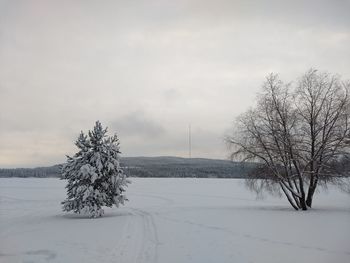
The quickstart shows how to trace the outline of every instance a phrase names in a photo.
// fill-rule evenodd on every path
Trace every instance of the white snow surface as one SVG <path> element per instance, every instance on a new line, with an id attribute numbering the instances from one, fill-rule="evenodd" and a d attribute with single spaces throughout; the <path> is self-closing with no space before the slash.
<path id="1" fill-rule="evenodd" d="M 269 197 L 263 200 L 256 200 L 255 196 L 244 187 L 244 181 L 236 179 L 178 179 L 132 178 L 132 184 L 128 187 L 126 194 L 130 201 L 120 208 L 106 208 L 104 217 L 94 219 L 62 212 L 60 202 L 66 198 L 65 186 L 66 182 L 56 179 L 12 178 L 6 179 L 0 180 L 0 262 L 76 262 L 93 263 L 112 262 L 125 263 L 142 262 L 175 263 L 197 262 L 204 263 L 260 262 L 267 263 L 339 262 L 346 263 L 350 262 L 350 196 L 331 188 L 316 195 L 313 209 L 305 212 L 294 211 L 284 199 Z"/>

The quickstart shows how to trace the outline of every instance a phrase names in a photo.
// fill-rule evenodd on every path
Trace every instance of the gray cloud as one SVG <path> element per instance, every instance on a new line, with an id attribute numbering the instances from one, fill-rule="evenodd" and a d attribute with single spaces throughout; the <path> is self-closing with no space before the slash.
<path id="1" fill-rule="evenodd" d="M 157 138 L 165 134 L 165 129 L 161 125 L 141 111 L 135 111 L 137 112 L 132 112 L 112 122 L 111 128 L 117 131 L 117 133 L 126 138 L 132 136 L 143 137 L 147 139 L 153 138 Z"/>

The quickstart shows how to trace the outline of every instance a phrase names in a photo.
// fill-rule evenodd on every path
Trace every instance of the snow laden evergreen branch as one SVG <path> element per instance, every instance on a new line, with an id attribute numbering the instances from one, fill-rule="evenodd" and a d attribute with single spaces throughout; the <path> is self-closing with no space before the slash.
<path id="1" fill-rule="evenodd" d="M 127 186 L 130 182 L 127 178 L 120 166 L 119 157 L 120 153 L 119 140 L 117 135 L 107 137 L 107 127 L 105 130 L 99 121 L 97 121 L 93 130 L 88 132 L 88 136 L 81 132 L 75 144 L 79 150 L 73 157 L 67 156 L 67 161 L 62 168 L 62 179 L 67 179 L 67 199 L 62 202 L 63 207 L 63 211 L 87 214 L 93 217 L 103 216 L 104 211 L 103 206 L 109 207 L 123 205 L 127 199 L 124 193 Z"/>

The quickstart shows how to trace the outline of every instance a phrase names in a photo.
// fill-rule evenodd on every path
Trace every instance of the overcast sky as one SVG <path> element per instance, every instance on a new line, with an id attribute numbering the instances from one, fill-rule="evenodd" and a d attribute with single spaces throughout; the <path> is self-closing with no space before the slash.
<path id="1" fill-rule="evenodd" d="M 235 117 L 252 105 L 265 76 L 271 72 L 278 72 L 284 80 L 291 81 L 311 67 L 343 75 L 344 79 L 350 79 L 350 1 L 246 1 L 222 0 L 208 1 L 180 0 L 158 1 L 147 0 L 139 1 L 32 1 L 0 0 L 0 167 L 32 167 L 65 162 L 65 154 L 73 155 L 76 150 L 73 143 L 80 131 L 91 129 L 97 120 L 119 135 L 123 156 L 157 156 L 161 155 L 188 156 L 188 124 L 192 125 L 192 153 L 193 157 L 224 158 L 229 156 L 222 138 L 229 130 Z"/>

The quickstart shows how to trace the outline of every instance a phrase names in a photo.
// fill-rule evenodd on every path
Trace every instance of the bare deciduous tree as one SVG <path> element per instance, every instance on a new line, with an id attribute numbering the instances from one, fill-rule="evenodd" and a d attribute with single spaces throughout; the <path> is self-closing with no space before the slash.
<path id="1" fill-rule="evenodd" d="M 330 182 L 338 182 L 346 175 L 345 162 L 349 155 L 350 108 L 348 91 L 350 87 L 349 82 L 342 82 L 339 76 L 319 72 L 315 70 L 310 70 L 295 84 L 284 84 L 276 74 L 270 74 L 266 79 L 262 91 L 258 96 L 258 101 L 255 107 L 238 117 L 232 135 L 227 137 L 227 141 L 232 148 L 232 158 L 256 162 L 256 166 L 247 182 L 249 187 L 258 192 L 265 190 L 284 194 L 291 205 L 297 210 L 306 210 L 311 207 L 314 194 L 318 185 L 325 185 Z"/>

